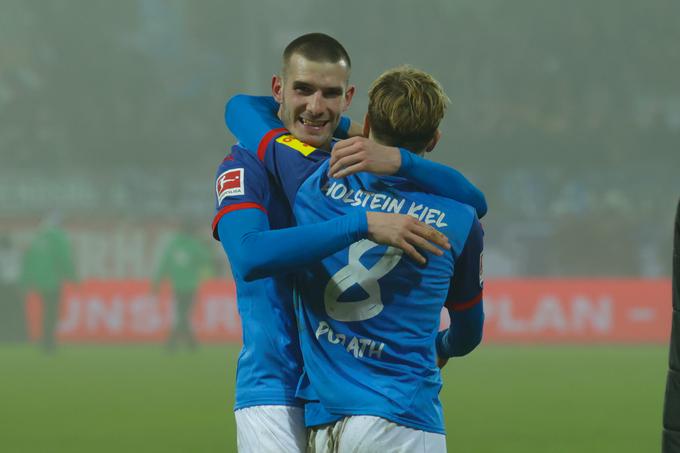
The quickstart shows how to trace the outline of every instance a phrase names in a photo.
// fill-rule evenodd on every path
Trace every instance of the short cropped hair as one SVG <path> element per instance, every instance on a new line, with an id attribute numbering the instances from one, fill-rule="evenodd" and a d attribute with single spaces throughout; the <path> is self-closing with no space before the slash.
<path id="1" fill-rule="evenodd" d="M 373 135 L 379 141 L 387 145 L 403 147 L 416 152 L 422 151 L 434 137 L 450 101 L 442 87 L 431 75 L 409 66 L 401 66 L 385 72 L 373 82 L 369 90 L 368 117 Z"/>
<path id="2" fill-rule="evenodd" d="M 301 36 L 292 41 L 285 49 L 283 53 L 283 73 L 285 73 L 288 63 L 293 54 L 298 54 L 309 60 L 317 62 L 329 62 L 333 63 L 345 61 L 349 70 L 351 67 L 351 60 L 345 48 L 335 39 L 323 33 L 310 33 Z"/>

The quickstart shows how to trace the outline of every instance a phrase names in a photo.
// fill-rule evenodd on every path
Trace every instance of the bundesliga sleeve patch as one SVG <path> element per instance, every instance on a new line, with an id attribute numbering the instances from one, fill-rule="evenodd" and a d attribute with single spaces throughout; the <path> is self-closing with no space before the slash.
<path id="1" fill-rule="evenodd" d="M 218 205 L 221 204 L 224 198 L 232 196 L 245 195 L 244 184 L 244 168 L 237 168 L 228 170 L 220 174 L 216 181 L 216 190 L 218 201 Z"/>
<path id="2" fill-rule="evenodd" d="M 286 145 L 291 148 L 295 149 L 306 157 L 317 149 L 312 146 L 302 142 L 290 134 L 286 134 L 281 136 L 276 139 L 276 142 Z"/>

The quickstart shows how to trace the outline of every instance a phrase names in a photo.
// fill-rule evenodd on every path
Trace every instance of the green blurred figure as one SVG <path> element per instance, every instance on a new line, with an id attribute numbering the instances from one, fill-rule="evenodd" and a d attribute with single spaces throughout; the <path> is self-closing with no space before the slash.
<path id="1" fill-rule="evenodd" d="M 43 306 L 43 321 L 42 342 L 45 352 L 52 353 L 56 350 L 56 333 L 62 289 L 64 284 L 70 281 L 75 281 L 75 269 L 69 241 L 66 232 L 59 227 L 60 218 L 54 213 L 47 220 L 36 234 L 25 255 L 23 260 L 20 281 L 25 292 L 37 292 L 41 298 Z"/>
<path id="2" fill-rule="evenodd" d="M 158 289 L 160 282 L 166 279 L 170 281 L 174 295 L 174 322 L 166 345 L 170 351 L 176 350 L 180 341 L 184 340 L 188 347 L 192 350 L 196 349 L 197 343 L 191 327 L 191 316 L 196 297 L 196 293 L 202 282 L 214 276 L 214 264 L 213 253 L 206 243 L 193 234 L 190 225 L 184 224 L 181 229 L 168 243 L 165 249 L 157 272 L 153 280 L 154 289 Z"/>

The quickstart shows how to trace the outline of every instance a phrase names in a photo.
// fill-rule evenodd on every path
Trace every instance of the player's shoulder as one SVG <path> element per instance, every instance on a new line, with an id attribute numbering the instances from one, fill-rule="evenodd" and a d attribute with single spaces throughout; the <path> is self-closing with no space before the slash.
<path id="1" fill-rule="evenodd" d="M 245 192 L 245 186 L 254 187 L 268 187 L 268 178 L 266 170 L 263 165 L 253 153 L 236 145 L 231 148 L 230 153 L 225 156 L 218 166 L 215 175 L 215 189 L 220 203 L 226 196 L 235 195 L 243 195 Z"/>
<path id="2" fill-rule="evenodd" d="M 467 204 L 451 199 L 441 197 L 448 210 L 453 214 L 460 218 L 468 220 L 471 222 L 477 216 L 475 208 Z"/>
<path id="3" fill-rule="evenodd" d="M 308 144 L 301 141 L 295 137 L 290 133 L 284 133 L 279 135 L 273 139 L 278 145 L 294 150 L 303 155 L 307 156 L 316 151 L 319 150 L 313 146 Z"/>
<path id="4" fill-rule="evenodd" d="M 274 149 L 278 152 L 279 158 L 289 158 L 296 159 L 301 158 L 315 160 L 323 159 L 328 156 L 327 151 L 301 141 L 285 129 L 272 130 L 272 135 L 267 139 L 266 137 L 262 142 L 258 151 L 259 158 L 264 160 L 264 153 L 267 153 Z"/>
<path id="5" fill-rule="evenodd" d="M 426 192 L 421 192 L 421 196 L 431 205 L 444 212 L 449 216 L 456 218 L 458 222 L 471 222 L 476 216 L 476 210 L 471 206 L 447 197 Z"/>
<path id="6" fill-rule="evenodd" d="M 264 165 L 260 162 L 255 154 L 237 145 L 231 146 L 231 148 L 229 153 L 224 156 L 218 165 L 217 170 L 217 176 L 226 171 L 238 168 L 242 168 L 249 172 L 265 173 Z"/>
<path id="7" fill-rule="evenodd" d="M 471 206 L 455 200 L 432 194 L 428 194 L 428 198 L 432 204 L 442 211 L 446 217 L 445 227 L 441 231 L 451 239 L 455 237 L 458 240 L 465 241 L 470 231 L 474 226 L 477 219 L 476 210 Z"/>

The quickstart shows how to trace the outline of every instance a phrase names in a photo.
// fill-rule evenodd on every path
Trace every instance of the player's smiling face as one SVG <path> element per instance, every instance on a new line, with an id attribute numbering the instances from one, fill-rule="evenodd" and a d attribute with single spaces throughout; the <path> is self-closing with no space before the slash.
<path id="1" fill-rule="evenodd" d="M 318 62 L 309 60 L 298 54 L 293 54 L 290 58 L 283 78 L 275 75 L 272 81 L 272 91 L 275 98 L 280 104 L 279 116 L 286 128 L 298 139 L 315 147 L 328 149 L 334 132 L 342 114 L 349 107 L 355 88 L 348 85 L 349 69 L 345 61 L 335 62 Z"/>

